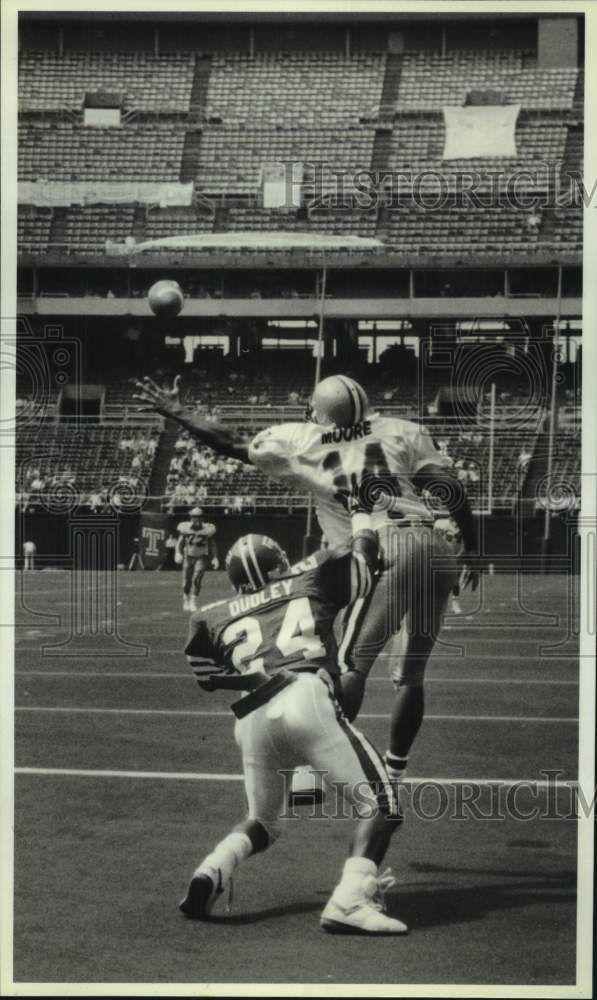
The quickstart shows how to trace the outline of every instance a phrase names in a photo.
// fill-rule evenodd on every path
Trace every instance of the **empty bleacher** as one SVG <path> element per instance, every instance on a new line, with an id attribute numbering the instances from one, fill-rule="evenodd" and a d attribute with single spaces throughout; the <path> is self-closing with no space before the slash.
<path id="1" fill-rule="evenodd" d="M 519 103 L 525 110 L 550 111 L 572 109 L 577 76 L 577 69 L 568 67 L 545 69 L 529 65 L 532 59 L 529 53 L 513 49 L 509 50 L 462 50 L 443 55 L 439 53 L 427 51 L 408 52 L 404 54 L 398 95 L 395 107 L 396 112 L 437 112 L 447 105 L 464 105 L 468 93 L 474 90 L 490 90 L 499 92 L 505 103 Z"/>
<path id="2" fill-rule="evenodd" d="M 447 179 L 458 173 L 474 173 L 482 177 L 502 172 L 511 174 L 513 170 L 530 170 L 536 172 L 538 179 L 544 176 L 547 182 L 549 175 L 549 167 L 562 162 L 566 146 L 567 128 L 565 124 L 526 119 L 519 120 L 516 129 L 517 156 L 475 159 L 463 159 L 443 160 L 445 129 L 443 121 L 438 118 L 430 119 L 405 117 L 396 120 L 393 126 L 386 168 L 397 173 L 419 173 L 425 171 L 441 171 L 442 178 Z M 521 175 L 519 186 L 523 185 L 524 179 Z M 435 183 L 433 178 L 429 178 L 429 185 Z"/>
<path id="3" fill-rule="evenodd" d="M 52 213 L 50 209 L 43 209 L 30 206 L 19 206 L 17 224 L 17 242 L 19 247 L 26 247 L 31 250 L 42 251 L 47 249 L 52 221 Z"/>
<path id="4" fill-rule="evenodd" d="M 134 207 L 130 205 L 108 206 L 68 207 L 63 216 L 55 225 L 52 236 L 53 246 L 63 248 L 72 254 L 102 247 L 107 240 L 122 242 L 131 234 L 134 215 Z"/>
<path id="5" fill-rule="evenodd" d="M 307 178 L 312 184 L 314 179 L 309 164 L 323 164 L 330 168 L 321 174 L 321 188 L 335 190 L 337 182 L 332 179 L 329 170 L 352 171 L 359 169 L 368 170 L 371 165 L 374 137 L 374 129 L 363 126 L 356 126 L 348 129 L 283 127 L 263 127 L 233 128 L 229 126 L 207 125 L 203 131 L 199 153 L 199 163 L 195 183 L 198 190 L 208 195 L 230 194 L 253 195 L 258 191 L 262 166 L 269 162 L 299 162 L 307 167 Z"/>
<path id="6" fill-rule="evenodd" d="M 428 211 L 411 207 L 406 211 L 391 210 L 380 227 L 378 235 L 395 249 L 402 252 L 412 250 L 425 253 L 440 254 L 462 247 L 471 247 L 478 253 L 488 253 L 510 247 L 531 249 L 538 244 L 538 227 L 529 223 L 534 213 L 505 208 L 475 209 L 471 207 Z"/>
<path id="7" fill-rule="evenodd" d="M 147 211 L 146 217 L 145 238 L 148 240 L 180 235 L 203 232 L 207 233 L 213 230 L 214 220 L 213 216 L 198 213 L 195 209 L 179 208 L 152 208 Z"/>
<path id="8" fill-rule="evenodd" d="M 336 212 L 324 209 L 315 209 L 310 211 L 307 217 L 299 221 L 295 211 L 287 212 L 263 209 L 256 207 L 231 207 L 226 214 L 226 228 L 232 231 L 290 231 L 319 232 L 330 234 L 357 235 L 363 237 L 375 236 L 377 221 L 377 214 L 345 210 Z"/>
<path id="9" fill-rule="evenodd" d="M 294 128 L 343 125 L 375 118 L 378 112 L 385 69 L 385 55 L 357 53 L 347 57 L 339 52 L 291 52 L 261 53 L 252 56 L 242 53 L 224 53 L 215 55 L 212 62 L 205 112 L 207 119 L 218 119 L 227 124 L 259 123 L 272 125 L 287 124 Z"/>
<path id="10" fill-rule="evenodd" d="M 194 71 L 194 55 L 174 52 L 157 56 L 142 52 L 119 52 L 71 51 L 63 54 L 47 51 L 22 50 L 19 57 L 19 106 L 21 111 L 31 112 L 81 109 L 86 92 L 105 91 L 122 95 L 123 108 L 155 112 L 188 112 Z"/>
<path id="11" fill-rule="evenodd" d="M 21 124 L 19 131 L 18 178 L 22 181 L 50 180 L 55 181 L 178 181 L 185 133 L 166 126 L 156 125 L 152 127 L 131 126 L 108 128 L 87 128 L 63 122 L 53 123 L 47 122 Z"/>
<path id="12" fill-rule="evenodd" d="M 556 249 L 571 246 L 582 251 L 583 233 L 583 216 L 581 208 L 566 207 L 551 209 L 545 212 L 541 229 L 541 240 L 546 244 L 551 245 Z"/>

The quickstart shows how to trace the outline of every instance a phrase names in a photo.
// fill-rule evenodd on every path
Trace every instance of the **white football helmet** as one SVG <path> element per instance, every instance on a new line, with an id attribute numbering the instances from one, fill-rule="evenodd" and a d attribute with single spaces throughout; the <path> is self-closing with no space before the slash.
<path id="1" fill-rule="evenodd" d="M 314 391 L 307 418 L 318 424 L 327 425 L 334 425 L 338 427 L 350 426 L 361 422 L 369 414 L 369 402 L 365 390 L 353 379 L 343 375 L 332 375 L 319 383 Z"/>

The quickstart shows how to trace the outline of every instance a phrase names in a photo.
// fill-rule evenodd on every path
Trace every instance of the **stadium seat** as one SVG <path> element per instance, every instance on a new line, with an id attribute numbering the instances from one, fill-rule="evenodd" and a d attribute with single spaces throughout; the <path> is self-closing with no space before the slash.
<path id="1" fill-rule="evenodd" d="M 61 56 L 57 52 L 24 50 L 19 53 L 19 108 L 23 113 L 62 109 L 73 110 L 81 109 L 86 92 L 105 91 L 122 95 L 124 111 L 139 110 L 155 112 L 186 112 L 189 108 L 194 70 L 194 56 L 188 53 L 166 53 L 158 56 L 143 52 L 66 51 Z"/>

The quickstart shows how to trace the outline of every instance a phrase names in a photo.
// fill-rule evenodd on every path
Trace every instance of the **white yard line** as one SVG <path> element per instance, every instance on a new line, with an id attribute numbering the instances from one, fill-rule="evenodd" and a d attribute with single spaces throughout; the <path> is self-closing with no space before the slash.
<path id="1" fill-rule="evenodd" d="M 152 671 L 86 671 L 52 670 L 16 670 L 15 676 L 49 677 L 98 678 L 183 678 L 195 682 L 191 671 L 164 672 Z M 465 684 L 493 684 L 534 685 L 578 686 L 578 679 L 567 680 L 553 679 L 493 678 L 472 677 L 468 678 L 434 677 L 426 677 L 426 683 Z M 369 677 L 367 683 L 391 683 L 391 677 Z"/>
<path id="2" fill-rule="evenodd" d="M 126 715 L 141 716 L 146 715 L 188 717 L 218 717 L 227 716 L 234 722 L 233 712 L 227 710 L 152 709 L 53 706 L 15 706 L 15 712 L 113 715 Z M 429 721 L 511 722 L 532 723 L 555 723 L 578 724 L 577 717 L 558 717 L 491 715 L 470 715 L 428 714 L 424 718 Z M 388 713 L 361 713 L 358 719 L 388 719 L 392 716 Z"/>
<path id="3" fill-rule="evenodd" d="M 204 772 L 167 772 L 155 771 L 109 770 L 29 767 L 15 767 L 16 775 L 65 776 L 113 778 L 167 780 L 243 782 L 243 774 L 210 773 Z M 578 787 L 578 782 L 573 780 L 519 779 L 452 778 L 411 777 L 404 779 L 404 784 L 410 786 L 426 784 L 446 786 L 455 785 L 473 785 L 485 787 L 500 786 L 504 787 L 527 786 L 531 788 L 574 789 Z"/>

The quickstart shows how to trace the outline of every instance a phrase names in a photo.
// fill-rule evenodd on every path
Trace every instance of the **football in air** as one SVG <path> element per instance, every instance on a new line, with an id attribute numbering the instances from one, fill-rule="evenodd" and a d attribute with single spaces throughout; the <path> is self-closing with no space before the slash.
<path id="1" fill-rule="evenodd" d="M 171 318 L 177 316 L 182 310 L 184 303 L 184 298 L 183 293 L 178 283 L 172 280 L 160 280 L 152 285 L 148 293 L 148 303 L 153 313 L 157 316 L 167 318 Z"/>

